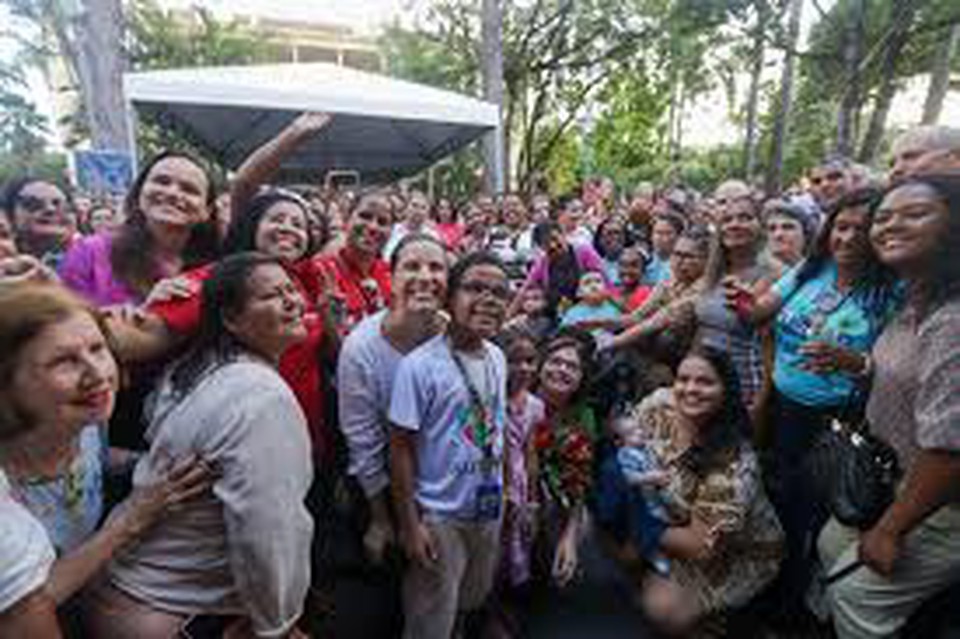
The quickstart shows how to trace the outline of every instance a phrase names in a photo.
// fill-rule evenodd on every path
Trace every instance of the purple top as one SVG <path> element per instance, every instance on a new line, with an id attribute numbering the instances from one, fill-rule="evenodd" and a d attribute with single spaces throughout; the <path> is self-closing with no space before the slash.
<path id="1" fill-rule="evenodd" d="M 607 281 L 603 260 L 590 244 L 582 243 L 571 243 L 570 246 L 574 252 L 575 257 L 582 272 L 593 271 L 600 273 Z M 544 252 L 537 258 L 526 279 L 525 288 L 535 285 L 546 291 L 549 285 L 549 258 Z"/>
<path id="2" fill-rule="evenodd" d="M 60 278 L 66 286 L 93 304 L 99 307 L 115 305 L 136 304 L 142 301 L 141 296 L 130 289 L 126 284 L 115 278 L 110 258 L 112 242 L 112 235 L 107 232 L 80 239 L 74 243 L 61 262 L 59 270 Z"/>

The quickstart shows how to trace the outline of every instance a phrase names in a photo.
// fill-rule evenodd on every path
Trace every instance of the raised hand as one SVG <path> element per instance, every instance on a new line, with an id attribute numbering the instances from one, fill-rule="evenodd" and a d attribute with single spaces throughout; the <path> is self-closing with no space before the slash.
<path id="1" fill-rule="evenodd" d="M 304 112 L 293 120 L 289 126 L 290 130 L 302 135 L 311 135 L 317 133 L 328 125 L 332 118 L 331 114 L 320 112 Z"/>

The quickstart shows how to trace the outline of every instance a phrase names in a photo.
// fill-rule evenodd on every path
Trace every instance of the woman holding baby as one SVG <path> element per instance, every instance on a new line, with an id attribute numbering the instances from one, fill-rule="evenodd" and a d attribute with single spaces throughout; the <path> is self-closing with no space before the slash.
<path id="1" fill-rule="evenodd" d="M 775 577 L 782 549 L 782 531 L 763 490 L 758 463 L 748 439 L 749 418 L 739 391 L 738 377 L 727 355 L 714 350 L 698 347 L 681 360 L 673 387 L 658 390 L 646 398 L 628 415 L 618 419 L 614 435 L 621 448 L 639 445 L 660 469 L 646 469 L 664 502 L 671 504 L 656 517 L 639 518 L 647 524 L 641 534 L 651 536 L 658 560 L 642 577 L 640 597 L 645 613 L 666 633 L 686 636 L 707 624 L 714 627 L 725 611 L 744 605 Z M 651 553 L 644 553 L 647 563 L 641 559 L 635 530 L 628 535 L 617 534 L 604 524 L 609 518 L 596 517 L 597 525 L 611 536 L 615 555 L 626 564 L 650 563 Z M 634 491 L 639 489 L 635 482 L 601 483 L 604 490 Z M 640 433 L 629 433 L 631 422 Z M 636 501 L 622 500 L 625 508 Z"/>

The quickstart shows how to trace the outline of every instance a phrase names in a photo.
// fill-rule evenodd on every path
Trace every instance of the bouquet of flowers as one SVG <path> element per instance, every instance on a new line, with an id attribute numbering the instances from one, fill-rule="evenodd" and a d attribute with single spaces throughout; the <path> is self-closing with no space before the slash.
<path id="1" fill-rule="evenodd" d="M 547 493 L 566 509 L 582 501 L 592 481 L 593 443 L 589 435 L 579 425 L 561 422 L 552 425 L 550 421 L 544 421 L 538 425 L 535 435 L 535 445 L 540 463 L 541 478 Z"/>

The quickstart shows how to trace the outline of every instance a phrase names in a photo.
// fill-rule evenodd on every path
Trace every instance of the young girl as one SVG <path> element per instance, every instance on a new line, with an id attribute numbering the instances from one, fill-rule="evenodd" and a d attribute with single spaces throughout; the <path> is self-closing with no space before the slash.
<path id="1" fill-rule="evenodd" d="M 533 541 L 535 492 L 531 488 L 534 484 L 535 455 L 532 434 L 534 426 L 544 419 L 544 403 L 529 390 L 535 379 L 539 361 L 536 341 L 532 333 L 519 325 L 504 331 L 498 341 L 506 356 L 508 368 L 508 407 L 505 440 L 505 512 L 501 541 L 501 562 L 499 567 L 498 586 L 491 635 L 498 637 L 515 637 L 523 635 L 518 618 L 522 602 L 522 587 L 530 581 L 530 558 Z"/>

